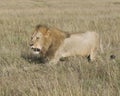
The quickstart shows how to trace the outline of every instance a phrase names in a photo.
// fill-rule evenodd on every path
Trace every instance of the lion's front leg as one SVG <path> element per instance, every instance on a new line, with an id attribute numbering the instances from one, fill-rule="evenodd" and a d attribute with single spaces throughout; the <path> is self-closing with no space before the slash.
<path id="1" fill-rule="evenodd" d="M 58 55 L 56 56 L 52 59 L 51 59 L 49 63 L 53 65 L 56 64 L 58 64 L 56 63 L 60 60 L 61 56 L 62 55 Z"/>
<path id="2" fill-rule="evenodd" d="M 60 61 L 56 59 L 52 59 L 49 63 L 50 65 L 54 65 L 58 63 L 56 62 Z"/>
<path id="3" fill-rule="evenodd" d="M 49 63 L 52 64 L 57 64 L 57 63 L 60 59 L 62 56 L 63 51 L 62 53 L 62 51 L 64 50 L 60 49 L 57 51 L 56 52 L 54 56 L 50 61 Z"/>

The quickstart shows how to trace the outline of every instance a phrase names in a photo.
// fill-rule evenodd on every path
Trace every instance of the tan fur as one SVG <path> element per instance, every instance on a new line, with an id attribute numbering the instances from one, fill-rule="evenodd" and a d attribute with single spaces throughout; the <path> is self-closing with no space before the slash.
<path id="1" fill-rule="evenodd" d="M 32 37 L 31 41 L 34 47 L 34 48 L 38 48 L 34 45 L 38 45 L 38 46 L 39 49 L 40 48 L 39 46 L 42 46 L 42 47 L 41 51 L 40 54 L 42 54 L 46 57 L 51 60 L 50 63 L 57 63 L 61 57 L 66 57 L 79 55 L 82 56 L 89 56 L 90 54 L 90 59 L 93 60 L 95 60 L 95 56 L 97 49 L 98 49 L 100 40 L 99 39 L 99 34 L 95 32 L 76 33 L 74 34 L 68 34 L 59 30 L 55 28 L 48 28 L 45 26 L 37 26 L 37 27 Z M 39 40 L 32 39 L 38 36 L 36 35 L 40 35 L 42 33 L 41 39 Z M 42 42 L 44 43 L 41 43 Z"/>
<path id="2" fill-rule="evenodd" d="M 39 45 L 43 47 L 42 48 L 40 54 L 42 54 L 42 55 L 47 57 L 48 59 L 52 59 L 54 57 L 55 53 L 64 40 L 66 38 L 70 36 L 66 33 L 65 32 L 61 32 L 59 29 L 55 28 L 47 28 L 47 27 L 42 25 L 38 25 L 37 27 L 36 25 L 36 28 L 31 38 L 30 46 L 32 44 L 33 44 L 32 47 L 33 48 L 40 48 Z M 40 37 L 39 36 L 41 33 L 42 35 L 39 39 L 38 41 L 36 37 Z"/>
<path id="3" fill-rule="evenodd" d="M 64 57 L 74 56 L 78 55 L 83 56 L 89 56 L 90 54 L 90 60 L 92 61 L 96 60 L 95 59 L 96 52 L 99 47 L 99 41 L 100 43 L 99 38 L 99 34 L 95 32 L 84 32 L 86 33 L 82 33 L 70 34 L 72 35 L 68 38 L 66 38 L 62 44 L 56 52 L 54 59 L 50 62 L 53 63 L 57 63 L 55 62 L 59 61 L 59 58 Z"/>

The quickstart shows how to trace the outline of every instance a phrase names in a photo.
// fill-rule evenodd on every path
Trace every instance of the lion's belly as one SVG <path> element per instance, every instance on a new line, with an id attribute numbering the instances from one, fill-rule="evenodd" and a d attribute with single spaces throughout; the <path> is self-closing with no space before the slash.
<path id="1" fill-rule="evenodd" d="M 78 46 L 74 46 L 74 48 L 70 47 L 69 49 L 64 49 L 62 53 L 63 58 L 64 57 L 73 56 L 77 55 L 86 56 L 90 54 L 90 50 L 89 50 L 86 48 L 79 48 Z"/>

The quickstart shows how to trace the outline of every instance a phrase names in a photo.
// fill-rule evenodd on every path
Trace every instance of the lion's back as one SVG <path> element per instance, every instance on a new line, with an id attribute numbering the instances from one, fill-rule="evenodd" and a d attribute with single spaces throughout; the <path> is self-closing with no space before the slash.
<path id="1" fill-rule="evenodd" d="M 99 34 L 95 32 L 87 32 L 83 33 L 71 34 L 70 38 L 66 38 L 64 41 L 64 45 L 63 46 L 64 52 L 62 53 L 66 53 L 72 55 L 78 55 L 76 54 L 81 55 L 82 55 L 82 56 L 90 54 L 91 49 L 92 49 L 96 48 L 96 50 L 99 45 Z"/>

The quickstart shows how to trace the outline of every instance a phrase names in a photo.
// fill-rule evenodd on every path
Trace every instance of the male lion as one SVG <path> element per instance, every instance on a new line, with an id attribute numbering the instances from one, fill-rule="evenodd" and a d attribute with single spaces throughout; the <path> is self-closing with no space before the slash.
<path id="1" fill-rule="evenodd" d="M 45 26 L 41 25 L 37 25 L 35 30 L 31 38 L 30 46 L 33 51 L 35 54 L 39 54 L 43 57 L 46 57 L 52 63 L 57 63 L 61 57 L 62 58 L 72 56 L 80 55 L 81 56 L 89 56 L 91 61 L 95 60 L 95 54 L 99 45 L 99 34 L 95 32 L 88 32 L 90 31 L 83 33 L 76 33 L 70 34 L 63 32 L 58 29 L 54 28 L 49 28 Z"/>

